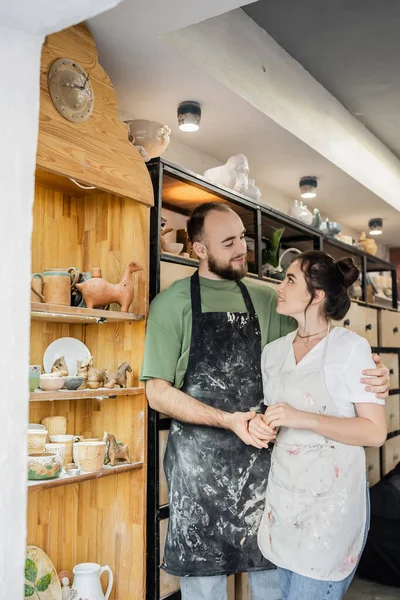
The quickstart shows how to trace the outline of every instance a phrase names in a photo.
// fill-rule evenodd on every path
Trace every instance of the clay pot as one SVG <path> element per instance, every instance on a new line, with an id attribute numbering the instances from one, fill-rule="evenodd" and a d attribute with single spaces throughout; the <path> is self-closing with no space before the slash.
<path id="1" fill-rule="evenodd" d="M 53 479 L 59 477 L 62 471 L 62 463 L 58 454 L 52 454 L 45 452 L 35 452 L 28 456 L 28 480 L 44 480 Z"/>
<path id="2" fill-rule="evenodd" d="M 103 467 L 106 449 L 106 443 L 101 441 L 82 441 L 77 444 L 78 448 L 78 460 L 82 472 L 100 471 Z"/>
<path id="3" fill-rule="evenodd" d="M 48 432 L 47 430 L 32 429 L 32 430 L 28 429 L 28 453 L 39 452 L 43 452 L 45 449 L 45 444 L 47 440 Z"/>
<path id="4" fill-rule="evenodd" d="M 67 429 L 67 424 L 66 417 L 62 416 L 50 416 L 42 419 L 41 423 L 44 425 L 50 436 L 57 435 L 66 435 Z"/>

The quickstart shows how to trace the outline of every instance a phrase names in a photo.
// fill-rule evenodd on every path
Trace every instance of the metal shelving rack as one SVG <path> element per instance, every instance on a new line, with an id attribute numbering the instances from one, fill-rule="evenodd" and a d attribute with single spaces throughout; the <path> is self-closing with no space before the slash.
<path id="1" fill-rule="evenodd" d="M 212 200 L 226 203 L 242 217 L 250 238 L 254 239 L 255 273 L 249 273 L 250 277 L 265 280 L 262 274 L 262 249 L 263 239 L 269 236 L 275 228 L 286 227 L 281 243 L 282 249 L 295 246 L 304 251 L 314 249 L 325 250 L 337 258 L 347 255 L 353 256 L 361 269 L 362 277 L 362 303 L 366 306 L 376 306 L 367 303 L 366 273 L 372 272 L 391 271 L 393 293 L 392 305 L 397 311 L 397 293 L 396 268 L 393 264 L 322 234 L 319 230 L 304 224 L 270 207 L 258 204 L 246 196 L 215 185 L 198 175 L 173 164 L 161 157 L 148 162 L 148 166 L 153 185 L 155 204 L 151 210 L 150 225 L 150 301 L 160 292 L 160 265 L 162 261 L 193 267 L 197 266 L 197 261 L 177 256 L 162 254 L 160 245 L 161 223 L 161 212 L 163 207 L 187 216 L 196 205 Z M 160 417 L 158 413 L 149 408 L 148 425 L 147 531 L 147 600 L 160 600 L 160 522 L 169 516 L 169 505 L 159 506 L 159 470 L 163 467 L 159 463 L 159 432 L 169 430 L 170 419 Z M 386 348 L 373 348 L 383 352 L 398 353 L 400 362 L 400 349 Z M 181 596 L 179 591 L 163 597 L 169 600 L 179 600 Z M 400 431 L 390 433 L 390 437 L 400 435 Z M 174 190 L 180 192 L 175 199 Z M 400 393 L 400 390 L 394 390 L 390 393 Z"/>

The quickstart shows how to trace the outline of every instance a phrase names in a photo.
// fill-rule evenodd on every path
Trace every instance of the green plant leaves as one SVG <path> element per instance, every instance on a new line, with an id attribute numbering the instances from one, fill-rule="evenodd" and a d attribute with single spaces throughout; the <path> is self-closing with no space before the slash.
<path id="1" fill-rule="evenodd" d="M 28 558 L 27 557 L 25 564 L 25 577 L 29 582 L 33 583 L 36 581 L 37 573 L 37 567 L 36 563 L 32 560 Z"/>
<path id="2" fill-rule="evenodd" d="M 33 596 L 33 595 L 35 591 L 33 587 L 29 585 L 25 584 L 25 598 Z"/>
<path id="3" fill-rule="evenodd" d="M 36 584 L 36 590 L 40 592 L 43 592 L 47 590 L 51 583 L 52 577 L 51 573 L 48 573 L 39 579 Z"/>

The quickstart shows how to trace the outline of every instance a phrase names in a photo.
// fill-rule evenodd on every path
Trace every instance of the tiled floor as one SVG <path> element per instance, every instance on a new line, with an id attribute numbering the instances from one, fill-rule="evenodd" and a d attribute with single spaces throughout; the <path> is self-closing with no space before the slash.
<path id="1" fill-rule="evenodd" d="M 400 600 L 400 588 L 387 587 L 370 581 L 355 578 L 348 592 L 345 596 L 345 600 Z"/>

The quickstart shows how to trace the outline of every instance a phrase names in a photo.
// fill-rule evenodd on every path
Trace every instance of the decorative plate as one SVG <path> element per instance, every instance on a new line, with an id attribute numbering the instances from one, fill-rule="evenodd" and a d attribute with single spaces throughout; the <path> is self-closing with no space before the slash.
<path id="1" fill-rule="evenodd" d="M 32 600 L 62 600 L 62 596 L 61 585 L 55 568 L 50 559 L 43 550 L 35 546 L 28 546 L 26 551 L 25 572 L 25 598 L 32 598 Z"/>
<path id="2" fill-rule="evenodd" d="M 55 360 L 63 356 L 65 359 L 69 372 L 69 376 L 77 376 L 77 361 L 89 359 L 91 358 L 91 353 L 84 343 L 77 339 L 69 337 L 64 337 L 57 339 L 48 346 L 44 354 L 43 362 L 46 373 L 50 373 Z"/>

